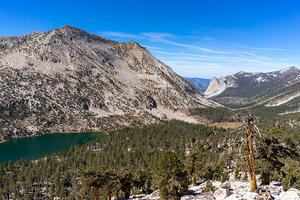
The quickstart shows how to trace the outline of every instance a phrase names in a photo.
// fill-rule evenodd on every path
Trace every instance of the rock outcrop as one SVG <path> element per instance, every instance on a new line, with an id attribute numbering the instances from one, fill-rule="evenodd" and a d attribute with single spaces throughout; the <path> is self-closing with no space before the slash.
<path id="1" fill-rule="evenodd" d="M 209 97 L 217 95 L 223 92 L 228 87 L 222 79 L 217 79 L 215 76 L 211 81 L 208 87 L 205 92 L 204 91 L 205 96 Z"/>
<path id="2" fill-rule="evenodd" d="M 181 200 L 300 200 L 300 191 L 291 187 L 288 191 L 283 191 L 282 183 L 278 182 L 272 182 L 270 185 L 266 186 L 259 187 L 257 192 L 249 192 L 249 182 L 241 181 L 227 181 L 226 184 L 221 184 L 221 182 L 216 181 L 212 181 L 213 187 L 214 185 L 215 191 L 213 192 L 202 192 L 205 187 L 206 183 L 203 183 L 197 186 L 193 186 L 188 189 L 191 194 L 181 197 Z M 132 197 L 132 199 L 137 199 L 152 200 L 159 199 L 159 191 L 155 191 L 153 194 L 147 195 L 143 195 Z"/>

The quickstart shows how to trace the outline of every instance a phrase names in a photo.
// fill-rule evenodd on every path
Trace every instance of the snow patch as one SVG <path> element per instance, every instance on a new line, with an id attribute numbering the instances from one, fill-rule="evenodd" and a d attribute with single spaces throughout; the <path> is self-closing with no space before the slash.
<path id="1" fill-rule="evenodd" d="M 260 76 L 261 77 L 256 78 L 255 81 L 259 83 L 264 82 L 268 81 L 267 80 Z"/>

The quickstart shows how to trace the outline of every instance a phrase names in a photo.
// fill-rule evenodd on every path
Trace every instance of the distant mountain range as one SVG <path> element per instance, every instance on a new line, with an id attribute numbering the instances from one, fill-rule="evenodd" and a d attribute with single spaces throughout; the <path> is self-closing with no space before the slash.
<path id="1" fill-rule="evenodd" d="M 210 84 L 204 94 L 208 98 L 228 107 L 233 108 L 238 108 L 242 109 L 249 108 L 263 108 L 279 114 L 291 113 L 300 111 L 300 69 L 295 67 L 291 67 L 282 70 L 266 73 L 255 73 L 239 72 L 235 74 L 220 78 L 213 78 Z"/>
<path id="2" fill-rule="evenodd" d="M 156 122 L 162 119 L 178 119 L 193 122 L 198 121 L 185 113 L 191 109 L 201 107 L 217 106 L 219 105 L 205 98 L 190 84 L 186 80 L 179 76 L 169 67 L 157 59 L 147 50 L 135 42 L 121 43 L 109 40 L 70 26 L 65 26 L 45 33 L 37 31 L 26 35 L 14 37 L 0 37 L 0 141 L 7 139 L 18 137 L 44 134 L 50 132 L 68 132 L 108 130 L 124 126 L 131 126 Z"/>
<path id="3" fill-rule="evenodd" d="M 196 89 L 202 93 L 205 92 L 205 91 L 209 85 L 211 80 L 212 79 L 196 78 L 192 78 L 184 77 L 187 81 L 191 83 Z"/>

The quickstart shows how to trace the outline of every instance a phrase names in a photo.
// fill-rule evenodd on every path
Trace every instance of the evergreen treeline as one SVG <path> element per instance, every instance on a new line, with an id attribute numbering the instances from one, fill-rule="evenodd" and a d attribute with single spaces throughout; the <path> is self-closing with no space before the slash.
<path id="1" fill-rule="evenodd" d="M 198 115 L 203 117 L 211 122 L 215 122 L 234 121 L 235 116 L 233 116 L 237 113 L 227 108 L 217 107 L 209 107 L 205 108 L 198 108 L 190 110 L 191 115 Z"/>
<path id="2" fill-rule="evenodd" d="M 108 198 L 114 196 L 126 199 L 129 195 L 143 193 L 148 194 L 159 189 L 163 198 L 168 199 L 174 199 L 186 193 L 188 184 L 195 184 L 199 181 L 213 180 L 228 181 L 230 171 L 234 172 L 237 179 L 247 172 L 246 162 L 242 159 L 244 154 L 239 151 L 243 142 L 244 134 L 241 130 L 231 131 L 220 129 L 215 129 L 201 125 L 190 124 L 178 121 L 170 121 L 163 124 L 156 124 L 138 128 L 126 128 L 103 135 L 94 141 L 81 146 L 76 146 L 69 149 L 35 161 L 25 160 L 0 164 L 0 199 L 52 199 L 57 196 L 63 199 L 99 199 L 103 197 Z M 262 174 L 270 180 L 284 180 L 285 188 L 292 187 L 300 187 L 299 178 L 299 159 L 296 155 L 299 144 L 295 139 L 280 128 L 261 130 L 264 137 L 258 140 L 255 163 L 257 174 Z M 279 150 L 284 146 L 284 151 Z"/>

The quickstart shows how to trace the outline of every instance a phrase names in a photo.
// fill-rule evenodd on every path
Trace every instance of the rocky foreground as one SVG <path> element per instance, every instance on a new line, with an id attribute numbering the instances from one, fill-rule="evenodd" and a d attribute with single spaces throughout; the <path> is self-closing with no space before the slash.
<path id="1" fill-rule="evenodd" d="M 181 197 L 181 200 L 242 200 L 300 200 L 300 191 L 294 188 L 290 188 L 289 190 L 285 191 L 283 189 L 282 182 L 273 182 L 267 186 L 259 186 L 256 192 L 249 192 L 250 184 L 248 181 L 229 181 L 222 183 L 218 181 L 212 181 L 212 182 L 214 188 L 214 192 L 202 192 L 206 186 L 206 182 L 199 185 L 190 187 L 188 192 L 191 194 Z M 132 199 L 140 199 L 151 200 L 160 199 L 159 192 L 160 191 L 156 191 L 149 195 L 145 195 L 133 196 Z"/>

